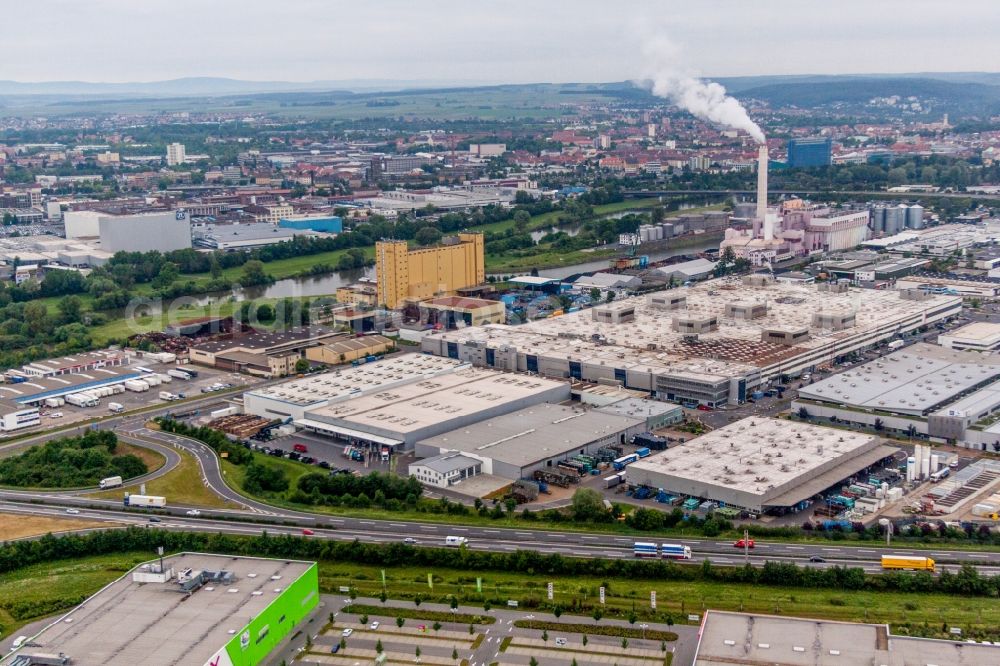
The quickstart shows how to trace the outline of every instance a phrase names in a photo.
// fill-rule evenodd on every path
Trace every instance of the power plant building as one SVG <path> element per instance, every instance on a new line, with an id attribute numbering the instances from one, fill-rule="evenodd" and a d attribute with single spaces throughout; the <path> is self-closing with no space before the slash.
<path id="1" fill-rule="evenodd" d="M 415 249 L 410 249 L 406 241 L 380 241 L 376 244 L 377 304 L 393 309 L 402 306 L 406 300 L 422 300 L 480 284 L 485 281 L 484 239 L 482 233 L 462 233 L 455 237 L 446 238 L 439 246 Z"/>
<path id="2" fill-rule="evenodd" d="M 174 210 L 165 212 L 124 215 L 105 215 L 99 218 L 99 235 L 102 250 L 113 253 L 120 251 L 130 252 L 167 251 L 192 248 L 191 226 L 187 212 L 183 210 Z"/>

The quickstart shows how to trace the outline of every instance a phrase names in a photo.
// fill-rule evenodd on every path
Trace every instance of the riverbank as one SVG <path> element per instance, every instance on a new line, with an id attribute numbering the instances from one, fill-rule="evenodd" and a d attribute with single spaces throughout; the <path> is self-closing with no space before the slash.
<path id="1" fill-rule="evenodd" d="M 486 268 L 488 273 L 495 274 L 527 272 L 533 269 L 542 270 L 559 270 L 563 272 L 579 264 L 590 266 L 602 260 L 622 255 L 626 250 L 617 245 L 601 246 L 570 251 L 556 250 L 541 243 L 531 248 L 509 251 L 498 255 L 486 254 Z M 723 233 L 693 234 L 661 241 L 647 242 L 637 248 L 637 254 L 644 255 L 682 248 L 698 247 L 700 251 L 705 244 L 717 244 L 724 237 Z M 667 213 L 667 219 L 684 214 L 721 210 L 723 205 L 715 205 L 682 209 Z M 608 205 L 615 206 L 615 211 L 603 211 L 598 215 L 596 206 L 594 220 L 619 212 L 632 211 L 636 206 L 622 206 L 621 203 Z M 529 225 L 529 231 L 554 227 L 538 227 Z M 659 200 L 653 200 L 646 207 L 658 205 Z M 578 272 L 586 272 L 596 269 L 589 268 Z"/>

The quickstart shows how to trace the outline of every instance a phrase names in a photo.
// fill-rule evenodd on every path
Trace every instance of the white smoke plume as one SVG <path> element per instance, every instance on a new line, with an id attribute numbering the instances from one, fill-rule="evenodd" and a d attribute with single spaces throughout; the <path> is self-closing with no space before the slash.
<path id="1" fill-rule="evenodd" d="M 765 144 L 765 136 L 762 130 L 749 116 L 745 108 L 734 98 L 726 94 L 725 88 L 720 84 L 699 79 L 684 70 L 678 56 L 678 49 L 669 41 L 661 36 L 645 40 L 642 49 L 646 66 L 645 79 L 637 84 L 651 91 L 656 96 L 666 99 L 700 119 L 731 128 L 745 131 L 759 144 Z"/>

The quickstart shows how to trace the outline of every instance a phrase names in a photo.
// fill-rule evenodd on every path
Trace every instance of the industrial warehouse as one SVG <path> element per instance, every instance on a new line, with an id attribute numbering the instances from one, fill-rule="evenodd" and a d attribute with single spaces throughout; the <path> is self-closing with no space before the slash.
<path id="1" fill-rule="evenodd" d="M 466 461 L 481 462 L 481 472 L 503 478 L 509 481 L 532 476 L 535 471 L 557 467 L 558 463 L 575 455 L 591 455 L 603 447 L 624 445 L 633 436 L 646 430 L 644 419 L 623 416 L 600 409 L 587 411 L 577 407 L 548 404 L 541 404 L 468 426 L 457 428 L 416 443 L 416 457 L 424 459 L 410 465 L 410 472 L 420 478 L 422 473 L 421 466 L 435 466 L 443 458 L 458 452 Z M 451 459 L 456 463 L 466 462 L 461 459 Z"/>
<path id="2" fill-rule="evenodd" d="M 476 326 L 424 335 L 422 350 L 486 367 L 588 381 L 615 381 L 666 400 L 711 407 L 742 403 L 755 389 L 786 376 L 795 377 L 812 368 L 960 313 L 961 297 L 916 290 L 863 290 L 842 283 L 800 284 L 777 282 L 768 275 L 752 275 L 740 279 L 726 278 L 629 299 L 518 326 L 492 325 Z"/>
<path id="3" fill-rule="evenodd" d="M 710 610 L 705 615 L 696 650 L 693 666 L 744 666 L 750 664 L 781 664 L 785 666 L 810 666 L 824 664 L 906 666 L 912 664 L 974 666 L 1000 663 L 1000 647 L 979 643 L 932 639 L 892 634 L 888 625 L 866 624 Z"/>
<path id="4" fill-rule="evenodd" d="M 1000 408 L 1000 358 L 969 351 L 953 351 L 936 345 L 918 343 L 876 360 L 801 388 L 791 407 L 811 418 L 834 418 L 844 423 L 866 427 L 874 427 L 911 436 L 925 436 L 937 441 L 948 441 L 974 448 L 981 448 L 1000 439 L 1000 425 L 994 424 L 995 414 Z"/>
<path id="5" fill-rule="evenodd" d="M 140 565 L 37 633 L 0 663 L 88 666 L 200 664 L 210 665 L 256 666 L 308 616 L 319 603 L 318 572 L 316 563 L 193 553 L 184 553 Z"/>
<path id="6" fill-rule="evenodd" d="M 770 512 L 779 513 L 805 508 L 811 498 L 857 473 L 894 456 L 899 450 L 886 445 L 876 436 L 777 419 L 750 417 L 727 425 L 684 444 L 633 463 L 628 468 L 629 482 L 662 489 L 671 495 L 686 496 L 711 501 L 723 507 L 731 507 L 758 513 Z"/>
<path id="7" fill-rule="evenodd" d="M 530 406 L 548 402 L 561 402 L 570 399 L 570 384 L 566 382 L 475 368 L 466 363 L 424 355 L 410 355 L 363 365 L 249 392 L 244 396 L 247 413 L 274 418 L 290 418 L 296 426 L 324 435 L 350 441 L 396 447 L 401 450 L 411 450 L 417 441 Z"/>

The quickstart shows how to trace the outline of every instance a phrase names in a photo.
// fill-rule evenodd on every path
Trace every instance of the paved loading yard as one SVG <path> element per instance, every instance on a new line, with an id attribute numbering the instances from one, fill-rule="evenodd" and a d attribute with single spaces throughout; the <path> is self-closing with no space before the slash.
<path id="1" fill-rule="evenodd" d="M 271 661 L 278 665 L 283 657 L 305 663 L 356 666 L 373 663 L 377 655 L 376 646 L 380 641 L 388 663 L 418 663 L 439 666 L 456 666 L 462 661 L 468 666 L 510 665 L 527 666 L 533 657 L 540 666 L 567 666 L 575 660 L 578 666 L 663 666 L 669 658 L 674 666 L 690 666 L 697 638 L 695 626 L 647 624 L 646 631 L 671 631 L 679 635 L 678 641 L 666 642 L 629 637 L 627 648 L 622 648 L 622 637 L 587 634 L 587 645 L 583 640 L 584 634 L 551 628 L 545 641 L 542 631 L 514 626 L 520 619 L 642 631 L 642 625 L 607 619 L 596 622 L 590 617 L 563 615 L 558 619 L 550 614 L 507 608 L 493 608 L 486 614 L 481 607 L 458 607 L 459 614 L 488 616 L 495 621 L 490 624 L 476 624 L 472 635 L 466 622 L 441 622 L 438 631 L 433 631 L 434 620 L 406 618 L 402 628 L 397 626 L 393 607 L 418 615 L 422 612 L 450 613 L 448 605 L 424 603 L 417 607 L 411 602 L 389 601 L 384 606 L 376 599 L 358 599 L 356 603 L 385 608 L 380 614 L 368 613 L 367 624 L 361 624 L 357 614 L 342 612 L 350 601 L 340 597 L 324 596 L 324 606 L 319 609 L 315 624 L 325 621 L 330 610 L 334 612 L 334 625 L 315 635 L 311 649 L 302 651 L 304 636 L 292 641 L 293 647 Z M 331 651 L 343 638 L 347 646 L 335 653 Z M 345 629 L 351 629 L 350 637 L 342 637 Z M 377 621 L 380 625 L 373 631 L 370 624 Z M 456 651 L 458 659 L 451 658 Z"/>

